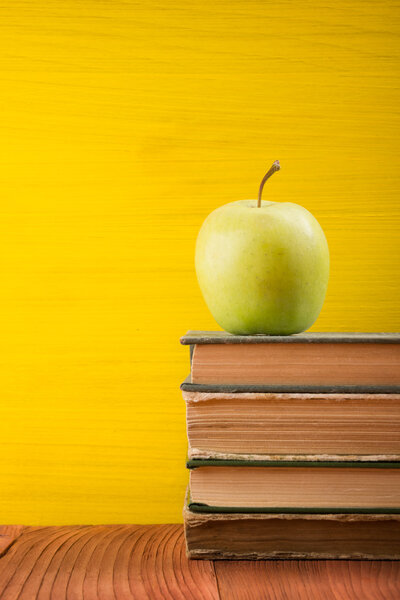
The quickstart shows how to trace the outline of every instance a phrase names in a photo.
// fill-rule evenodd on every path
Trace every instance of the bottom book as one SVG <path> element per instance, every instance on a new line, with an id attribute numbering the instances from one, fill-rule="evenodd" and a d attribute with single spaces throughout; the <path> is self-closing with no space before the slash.
<path id="1" fill-rule="evenodd" d="M 194 513 L 185 505 L 184 512 L 184 523 L 187 554 L 189 558 L 202 559 L 366 559 L 400 559 L 400 514 L 326 514 L 212 513 Z"/>

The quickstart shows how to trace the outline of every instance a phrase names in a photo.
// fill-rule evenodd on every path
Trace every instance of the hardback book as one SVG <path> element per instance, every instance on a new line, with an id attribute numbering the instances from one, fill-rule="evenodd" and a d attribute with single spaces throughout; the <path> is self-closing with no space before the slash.
<path id="1" fill-rule="evenodd" d="M 244 392 L 240 393 L 183 391 L 183 397 L 186 403 L 188 458 L 252 459 L 257 460 L 342 460 L 393 461 L 400 460 L 400 394 L 308 393 L 280 393 Z"/>
<path id="2" fill-rule="evenodd" d="M 191 375 L 181 388 L 186 391 L 248 391 L 309 392 L 400 393 L 400 333 L 303 333 L 287 336 L 250 335 L 246 336 L 229 334 L 224 332 L 190 331 L 181 338 L 181 343 L 191 347 Z"/>
<path id="3" fill-rule="evenodd" d="M 301 512 L 332 513 L 400 513 L 400 462 L 281 461 L 205 460 L 188 460 L 187 466 L 190 470 L 190 490 L 189 509 L 194 512 L 254 512 L 297 513 Z"/>
<path id="4" fill-rule="evenodd" d="M 184 509 L 184 524 L 187 553 L 189 558 L 200 559 L 394 559 L 400 559 L 400 514 L 346 514 L 342 513 L 330 514 L 311 514 L 293 513 L 289 514 L 219 513 L 193 513 L 186 505 Z"/>

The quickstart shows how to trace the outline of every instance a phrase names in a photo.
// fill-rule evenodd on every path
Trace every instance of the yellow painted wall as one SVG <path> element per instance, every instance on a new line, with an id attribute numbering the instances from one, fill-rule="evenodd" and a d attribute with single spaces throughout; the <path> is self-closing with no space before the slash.
<path id="1" fill-rule="evenodd" d="M 361 0 L 270 2 L 260 0 L 146 1 L 7 0 L 0 10 L 1 251 L 0 346 L 1 390 L 0 413 L 0 523 L 179 522 L 186 480 L 184 408 L 178 385 L 188 372 L 188 353 L 177 341 L 188 328 L 217 329 L 199 294 L 193 263 L 195 236 L 205 216 L 218 205 L 237 199 L 255 197 L 261 177 L 274 159 L 279 158 L 283 169 L 266 185 L 266 197 L 297 202 L 313 212 L 325 230 L 331 248 L 331 278 L 326 304 L 313 330 L 364 331 L 400 330 L 399 173 L 399 6 L 396 2 Z"/>

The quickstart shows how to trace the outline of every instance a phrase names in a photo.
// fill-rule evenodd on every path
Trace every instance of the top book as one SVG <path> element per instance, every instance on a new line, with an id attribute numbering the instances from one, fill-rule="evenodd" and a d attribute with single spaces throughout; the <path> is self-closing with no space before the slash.
<path id="1" fill-rule="evenodd" d="M 321 391 L 351 390 L 396 392 L 400 390 L 400 333 L 304 333 L 285 336 L 252 335 L 248 336 L 234 335 L 223 332 L 201 331 L 189 331 L 181 339 L 181 343 L 191 347 L 191 378 L 182 385 L 183 390 L 201 389 L 217 392 L 219 385 L 230 391 L 240 391 L 240 386 L 252 386 L 256 389 L 272 389 L 284 391 L 299 387 L 304 390 L 317 389 Z"/>

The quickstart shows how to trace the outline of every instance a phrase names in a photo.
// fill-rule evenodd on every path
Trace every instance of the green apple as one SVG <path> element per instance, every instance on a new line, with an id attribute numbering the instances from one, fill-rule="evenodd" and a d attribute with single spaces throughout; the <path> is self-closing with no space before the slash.
<path id="1" fill-rule="evenodd" d="M 289 202 L 262 201 L 261 197 L 264 183 L 280 166 L 277 160 L 261 181 L 258 200 L 241 200 L 226 204 L 213 211 L 204 222 L 197 237 L 195 261 L 197 278 L 207 306 L 220 327 L 233 334 L 256 334 L 287 335 L 301 332 L 309 328 L 316 320 L 320 312 L 325 298 L 329 276 L 329 249 L 323 230 L 313 215 L 302 206 Z"/>

